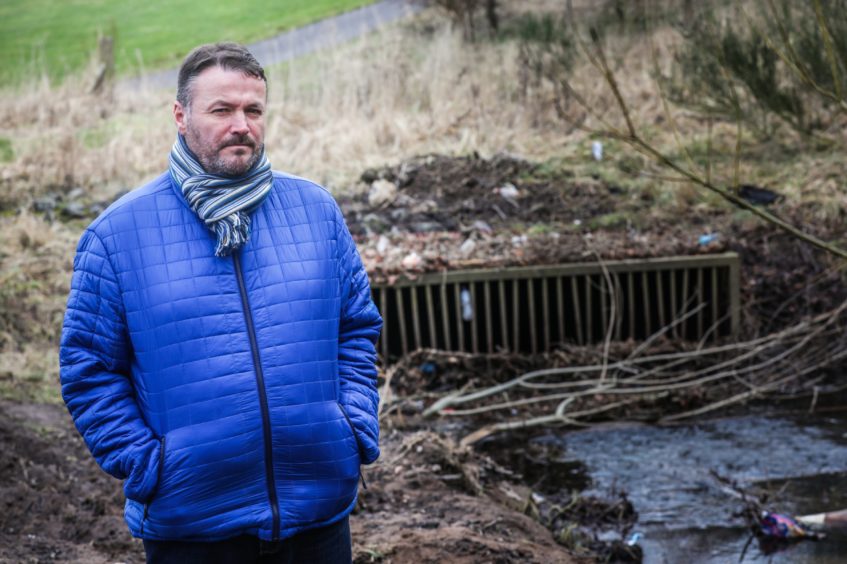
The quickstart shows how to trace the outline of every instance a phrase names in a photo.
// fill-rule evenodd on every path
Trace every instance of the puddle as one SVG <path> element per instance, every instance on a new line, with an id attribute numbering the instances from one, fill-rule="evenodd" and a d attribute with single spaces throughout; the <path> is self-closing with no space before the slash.
<path id="1" fill-rule="evenodd" d="M 521 476 L 522 482 L 534 491 L 547 495 L 571 491 L 581 491 L 587 489 L 591 484 L 585 464 L 578 460 L 567 460 L 562 446 L 554 441 L 534 439 L 530 440 L 528 436 L 519 434 L 503 435 L 479 443 L 477 447 L 502 465 Z"/>
<path id="2" fill-rule="evenodd" d="M 639 514 L 636 530 L 643 533 L 644 562 L 648 564 L 688 562 L 716 563 L 739 562 L 749 535 L 741 518 L 732 515 L 742 507 L 739 500 L 726 493 L 709 473 L 711 469 L 743 486 L 755 484 L 775 494 L 774 509 L 795 515 L 847 508 L 847 419 L 819 417 L 776 418 L 765 416 L 749 416 L 718 420 L 694 425 L 670 427 L 635 426 L 586 430 L 559 436 L 550 434 L 533 440 L 557 442 L 564 447 L 565 462 L 582 462 L 592 482 L 586 493 L 602 493 L 616 487 L 626 491 Z M 770 555 L 763 554 L 754 541 L 744 556 L 743 562 L 779 562 L 828 564 L 847 561 L 847 531 L 831 531 L 823 541 L 797 543 L 785 551 Z"/>

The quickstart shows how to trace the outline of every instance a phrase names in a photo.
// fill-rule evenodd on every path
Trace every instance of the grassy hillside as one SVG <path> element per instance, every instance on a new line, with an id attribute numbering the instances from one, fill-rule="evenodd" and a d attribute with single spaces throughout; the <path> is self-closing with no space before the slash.
<path id="1" fill-rule="evenodd" d="M 60 78 L 85 65 L 96 46 L 98 33 L 116 35 L 116 59 L 118 72 L 134 72 L 142 62 L 146 68 L 174 65 L 196 44 L 219 40 L 253 41 L 271 36 L 280 31 L 322 19 L 329 16 L 372 3 L 373 0 L 248 0 L 239 3 L 226 0 L 126 0 L 119 2 L 104 0 L 4 0 L 0 5 L 0 85 L 17 82 L 27 74 L 46 72 L 52 78 Z"/>
<path id="2" fill-rule="evenodd" d="M 648 250 L 653 244 L 643 231 L 660 232 L 670 221 L 681 250 L 689 251 L 703 233 L 719 232 L 719 244 L 745 245 L 726 222 L 751 230 L 762 224 L 748 212 L 735 209 L 715 195 L 680 180 L 618 140 L 591 132 L 601 125 L 575 99 L 557 106 L 559 93 L 549 81 L 537 80 L 528 69 L 523 47 L 513 35 L 469 45 L 442 12 L 429 11 L 406 23 L 393 25 L 363 38 L 271 68 L 266 148 L 273 167 L 316 180 L 343 197 L 352 197 L 366 187 L 357 181 L 366 169 L 395 165 L 414 155 L 512 154 L 540 164 L 530 180 L 566 178 L 576 187 L 561 194 L 581 220 L 560 231 L 538 219 L 515 233 L 521 246 L 521 236 L 544 238 L 560 248 L 568 233 L 582 234 L 599 250 L 615 230 Z M 172 92 L 133 90 L 106 96 L 93 94 L 84 76 L 71 76 L 60 85 L 37 80 L 18 89 L 0 89 L 0 294 L 0 395 L 57 400 L 58 361 L 56 353 L 76 242 L 100 204 L 164 171 L 173 139 Z M 654 48 L 661 65 L 670 65 L 682 39 L 671 27 L 660 27 L 649 34 L 618 34 L 608 42 L 623 97 L 631 103 L 631 117 L 647 140 L 677 162 L 711 163 L 708 169 L 714 182 L 729 186 L 736 174 L 745 183 L 773 189 L 785 197 L 777 211 L 829 239 L 829 232 L 845 225 L 847 164 L 842 147 L 810 145 L 808 139 L 785 129 L 763 141 L 744 129 L 737 160 L 738 129 L 732 120 L 702 117 L 671 102 L 666 113 L 652 76 Z M 623 120 L 603 79 L 587 61 L 578 58 L 567 76 L 587 108 L 602 108 L 601 118 L 620 128 Z M 762 310 L 787 286 L 797 293 L 809 280 L 781 275 L 775 267 L 752 287 L 771 297 L 754 306 Z M 796 257 L 822 272 L 828 267 L 828 258 L 797 244 Z M 613 197 L 618 203 L 612 210 L 580 205 L 575 196 L 596 193 L 596 201 Z M 377 257 L 378 235 L 361 242 L 366 256 Z M 592 158 L 592 141 L 604 142 L 603 160 Z M 441 258 L 460 252 L 463 236 L 453 241 Z M 476 242 L 476 253 L 503 251 Z M 506 6 L 523 8 L 531 0 L 514 0 Z M 504 26 L 517 25 L 515 15 L 503 18 Z M 405 257 L 406 248 L 393 244 L 391 251 Z M 71 206 L 82 207 L 82 217 L 67 212 Z M 769 246 L 780 241 L 767 234 Z"/>

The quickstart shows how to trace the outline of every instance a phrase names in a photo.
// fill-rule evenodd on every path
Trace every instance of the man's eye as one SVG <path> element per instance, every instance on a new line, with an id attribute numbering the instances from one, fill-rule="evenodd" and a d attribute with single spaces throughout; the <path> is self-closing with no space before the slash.
<path id="1" fill-rule="evenodd" d="M 212 113 L 217 114 L 223 114 L 228 112 L 229 111 L 225 108 L 217 108 L 212 110 Z"/>
<path id="2" fill-rule="evenodd" d="M 262 114 L 262 111 L 263 110 L 254 108 L 255 109 L 249 109 L 246 111 L 252 115 L 259 116 L 263 115 Z"/>

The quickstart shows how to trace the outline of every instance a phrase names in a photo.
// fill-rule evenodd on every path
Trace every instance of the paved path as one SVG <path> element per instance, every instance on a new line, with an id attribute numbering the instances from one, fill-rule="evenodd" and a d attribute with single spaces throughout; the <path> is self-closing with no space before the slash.
<path id="1" fill-rule="evenodd" d="M 248 47 L 263 66 L 277 64 L 324 48 L 329 47 L 357 38 L 381 26 L 420 11 L 423 6 L 406 0 L 383 0 L 373 4 L 282 33 L 275 37 L 248 45 Z M 147 73 L 139 77 L 128 78 L 120 81 L 120 86 L 126 88 L 170 89 L 175 92 L 177 79 L 178 69 L 169 69 Z"/>

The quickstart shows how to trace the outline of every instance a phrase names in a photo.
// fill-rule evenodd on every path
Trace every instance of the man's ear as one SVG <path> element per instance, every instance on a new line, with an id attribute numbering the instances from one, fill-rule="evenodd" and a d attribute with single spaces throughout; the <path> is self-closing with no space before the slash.
<path id="1" fill-rule="evenodd" d="M 188 113 L 188 109 L 184 107 L 179 101 L 174 101 L 173 113 L 176 124 L 178 128 L 178 132 L 182 135 L 185 135 L 187 130 Z"/>

